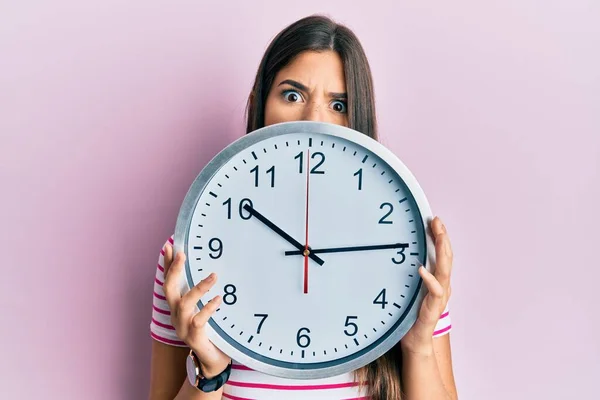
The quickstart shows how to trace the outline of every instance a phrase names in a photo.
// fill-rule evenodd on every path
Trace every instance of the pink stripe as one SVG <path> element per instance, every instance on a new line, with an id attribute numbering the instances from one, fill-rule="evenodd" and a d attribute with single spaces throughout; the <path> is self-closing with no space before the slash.
<path id="1" fill-rule="evenodd" d="M 168 241 L 172 244 L 174 243 L 174 241 L 172 237 L 170 237 Z"/>
<path id="2" fill-rule="evenodd" d="M 165 254 L 165 250 L 163 248 L 160 253 L 162 253 L 160 254 L 164 256 Z"/>
<path id="3" fill-rule="evenodd" d="M 440 316 L 440 319 L 447 317 L 449 315 L 449 311 L 448 311 L 444 313 Z"/>
<path id="4" fill-rule="evenodd" d="M 159 279 L 155 277 L 155 281 L 158 285 L 162 286 L 165 284 L 159 280 Z"/>
<path id="5" fill-rule="evenodd" d="M 151 337 L 155 338 L 156 340 L 164 342 L 168 344 L 175 345 L 186 345 L 186 343 L 181 341 L 177 341 L 161 337 L 161 336 L 154 334 L 156 333 L 151 332 Z"/>
<path id="6" fill-rule="evenodd" d="M 158 321 L 153 318 L 152 317 L 152 322 L 159 326 L 164 328 L 167 329 L 171 330 L 175 330 L 176 329 L 172 326 L 167 324 L 162 323 Z"/>
<path id="7" fill-rule="evenodd" d="M 163 310 L 153 305 L 153 309 L 159 313 L 166 315 L 171 315 L 171 312 L 167 310 Z"/>
<path id="8" fill-rule="evenodd" d="M 265 389 L 288 390 L 310 390 L 333 389 L 353 387 L 358 386 L 358 382 L 352 382 L 335 384 L 315 385 L 285 385 L 265 384 L 233 381 L 229 380 L 228 384 L 233 386 L 255 388 Z"/>
<path id="9" fill-rule="evenodd" d="M 162 271 L 164 274 L 164 269 L 160 264 L 156 264 L 158 265 L 158 269 Z"/>
<path id="10" fill-rule="evenodd" d="M 154 291 L 154 296 L 158 298 L 158 299 L 165 300 L 166 300 L 166 297 L 162 296 L 155 292 Z"/>
<path id="11" fill-rule="evenodd" d="M 222 396 L 225 398 L 233 400 L 253 400 L 253 399 L 241 397 L 236 396 L 225 393 L 222 393 Z"/>
<path id="12" fill-rule="evenodd" d="M 444 328 L 437 331 L 434 331 L 433 336 L 438 335 L 442 333 L 446 332 L 451 329 L 452 325 L 448 325 L 448 326 Z"/>
<path id="13" fill-rule="evenodd" d="M 252 369 L 246 366 L 239 364 L 232 364 L 232 369 L 241 370 L 249 371 L 253 371 Z"/>

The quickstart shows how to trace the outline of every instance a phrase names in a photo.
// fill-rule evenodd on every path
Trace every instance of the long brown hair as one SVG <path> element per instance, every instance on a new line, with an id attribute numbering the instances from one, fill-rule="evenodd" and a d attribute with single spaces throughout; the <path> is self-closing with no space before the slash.
<path id="1" fill-rule="evenodd" d="M 370 67 L 362 45 L 354 33 L 348 28 L 322 15 L 312 15 L 294 22 L 279 33 L 269 45 L 259 65 L 254 84 L 247 102 L 247 132 L 251 132 L 264 126 L 265 105 L 268 94 L 278 71 L 287 65 L 299 54 L 305 51 L 334 51 L 339 54 L 343 62 L 348 100 L 348 126 L 374 139 L 378 140 L 373 83 Z M 401 352 L 398 345 L 370 364 L 354 372 L 355 378 L 362 386 L 366 385 L 371 400 L 399 400 L 401 396 Z"/>

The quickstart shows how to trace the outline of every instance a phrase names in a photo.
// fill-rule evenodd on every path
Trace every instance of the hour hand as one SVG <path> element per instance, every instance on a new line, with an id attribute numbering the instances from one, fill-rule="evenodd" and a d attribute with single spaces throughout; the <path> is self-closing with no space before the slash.
<path id="1" fill-rule="evenodd" d="M 276 225 L 253 208 L 253 207 L 246 203 L 243 208 L 249 213 L 291 244 L 298 250 L 298 254 L 304 254 L 305 249 L 303 245 L 297 241 L 284 231 Z M 324 264 L 323 260 L 312 252 L 313 251 L 308 250 L 309 253 L 308 256 L 310 258 L 320 265 Z"/>
<path id="2" fill-rule="evenodd" d="M 387 249 L 402 248 L 406 248 L 410 245 L 407 243 L 394 243 L 392 244 L 369 245 L 361 246 L 335 247 L 336 248 L 310 249 L 311 254 L 316 253 L 326 253 L 349 252 L 359 251 L 378 250 Z M 285 256 L 296 255 L 301 255 L 302 251 L 295 250 L 293 251 L 285 251 Z"/>

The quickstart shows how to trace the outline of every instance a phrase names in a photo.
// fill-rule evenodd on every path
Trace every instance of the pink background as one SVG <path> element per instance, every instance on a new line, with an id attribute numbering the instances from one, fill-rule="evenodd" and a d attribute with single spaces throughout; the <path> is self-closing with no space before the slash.
<path id="1" fill-rule="evenodd" d="M 446 222 L 456 254 L 451 305 L 454 328 L 452 338 L 456 376 L 461 400 L 600 398 L 599 288 L 600 176 L 600 3 L 594 0 L 535 1 L 531 0 L 390 2 L 254 1 L 60 1 L 0 2 L 0 230 L 3 247 L 0 293 L 0 393 L 6 399 L 141 399 L 147 396 L 150 349 L 149 327 L 153 280 L 159 248 L 172 232 L 178 209 L 189 184 L 209 159 L 243 132 L 243 107 L 259 60 L 271 37 L 290 22 L 314 12 L 324 12 L 349 25 L 360 36 L 373 66 L 383 141 L 408 165 L 422 184 L 434 210 Z"/>

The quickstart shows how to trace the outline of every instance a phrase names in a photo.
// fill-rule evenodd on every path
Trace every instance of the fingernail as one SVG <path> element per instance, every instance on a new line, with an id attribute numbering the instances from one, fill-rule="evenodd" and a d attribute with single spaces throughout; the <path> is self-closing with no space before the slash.
<path id="1" fill-rule="evenodd" d="M 213 280 L 214 278 L 214 273 L 212 273 L 204 280 L 207 282 L 209 282 Z"/>

